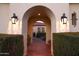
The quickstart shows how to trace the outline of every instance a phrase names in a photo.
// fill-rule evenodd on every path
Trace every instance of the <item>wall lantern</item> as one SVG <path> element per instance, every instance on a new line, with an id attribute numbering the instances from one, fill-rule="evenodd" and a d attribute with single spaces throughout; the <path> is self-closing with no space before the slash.
<path id="1" fill-rule="evenodd" d="M 67 16 L 66 18 L 65 13 L 63 13 L 63 15 L 61 17 L 61 22 L 63 22 L 63 24 L 67 24 Z"/>
<path id="2" fill-rule="evenodd" d="M 71 18 L 72 22 L 72 26 L 73 24 L 75 28 L 76 24 L 76 20 L 77 20 L 76 16 L 76 12 L 73 12 L 72 15 L 72 20 Z"/>
<path id="3" fill-rule="evenodd" d="M 11 18 L 11 20 L 12 24 L 16 24 L 16 23 L 18 20 L 18 18 L 14 12 L 13 15 Z"/>

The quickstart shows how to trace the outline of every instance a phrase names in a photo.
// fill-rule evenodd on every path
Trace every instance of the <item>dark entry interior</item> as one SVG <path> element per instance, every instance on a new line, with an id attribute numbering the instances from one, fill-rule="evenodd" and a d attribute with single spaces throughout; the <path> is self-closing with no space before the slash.
<path id="1" fill-rule="evenodd" d="M 40 21 L 36 21 L 33 26 L 33 34 L 32 32 L 33 36 L 32 34 L 33 38 L 37 38 L 42 40 L 45 41 L 46 41 L 46 26 L 44 22 L 39 20 Z"/>

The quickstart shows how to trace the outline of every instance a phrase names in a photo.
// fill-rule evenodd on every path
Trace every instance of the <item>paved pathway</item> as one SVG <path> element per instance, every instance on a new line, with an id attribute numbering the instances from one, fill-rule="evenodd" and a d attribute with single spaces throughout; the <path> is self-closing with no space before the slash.
<path id="1" fill-rule="evenodd" d="M 30 56 L 51 56 L 51 50 L 50 45 L 46 45 L 45 41 L 43 41 L 39 39 L 33 39 L 33 42 L 28 46 L 27 55 Z"/>

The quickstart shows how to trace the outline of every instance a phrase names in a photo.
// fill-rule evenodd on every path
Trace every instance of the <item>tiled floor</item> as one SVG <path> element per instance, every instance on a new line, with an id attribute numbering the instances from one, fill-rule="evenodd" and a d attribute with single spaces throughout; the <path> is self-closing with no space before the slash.
<path id="1" fill-rule="evenodd" d="M 39 39 L 33 39 L 33 42 L 28 46 L 27 55 L 30 56 L 51 56 L 51 49 L 49 43 L 47 46 L 45 42 L 46 41 L 43 41 Z"/>

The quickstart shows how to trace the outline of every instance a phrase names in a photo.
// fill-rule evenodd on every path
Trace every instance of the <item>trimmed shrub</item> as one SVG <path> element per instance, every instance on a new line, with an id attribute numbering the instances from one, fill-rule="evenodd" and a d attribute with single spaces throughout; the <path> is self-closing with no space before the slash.
<path id="1" fill-rule="evenodd" d="M 5 56 L 19 56 L 23 55 L 24 46 L 23 43 L 23 36 L 21 35 L 14 35 L 4 34 L 0 34 L 0 55 Z"/>
<path id="2" fill-rule="evenodd" d="M 71 32 L 67 33 L 53 33 L 53 41 L 54 51 L 54 55 L 57 56 L 78 56 L 79 54 L 79 33 L 77 32 Z"/>

